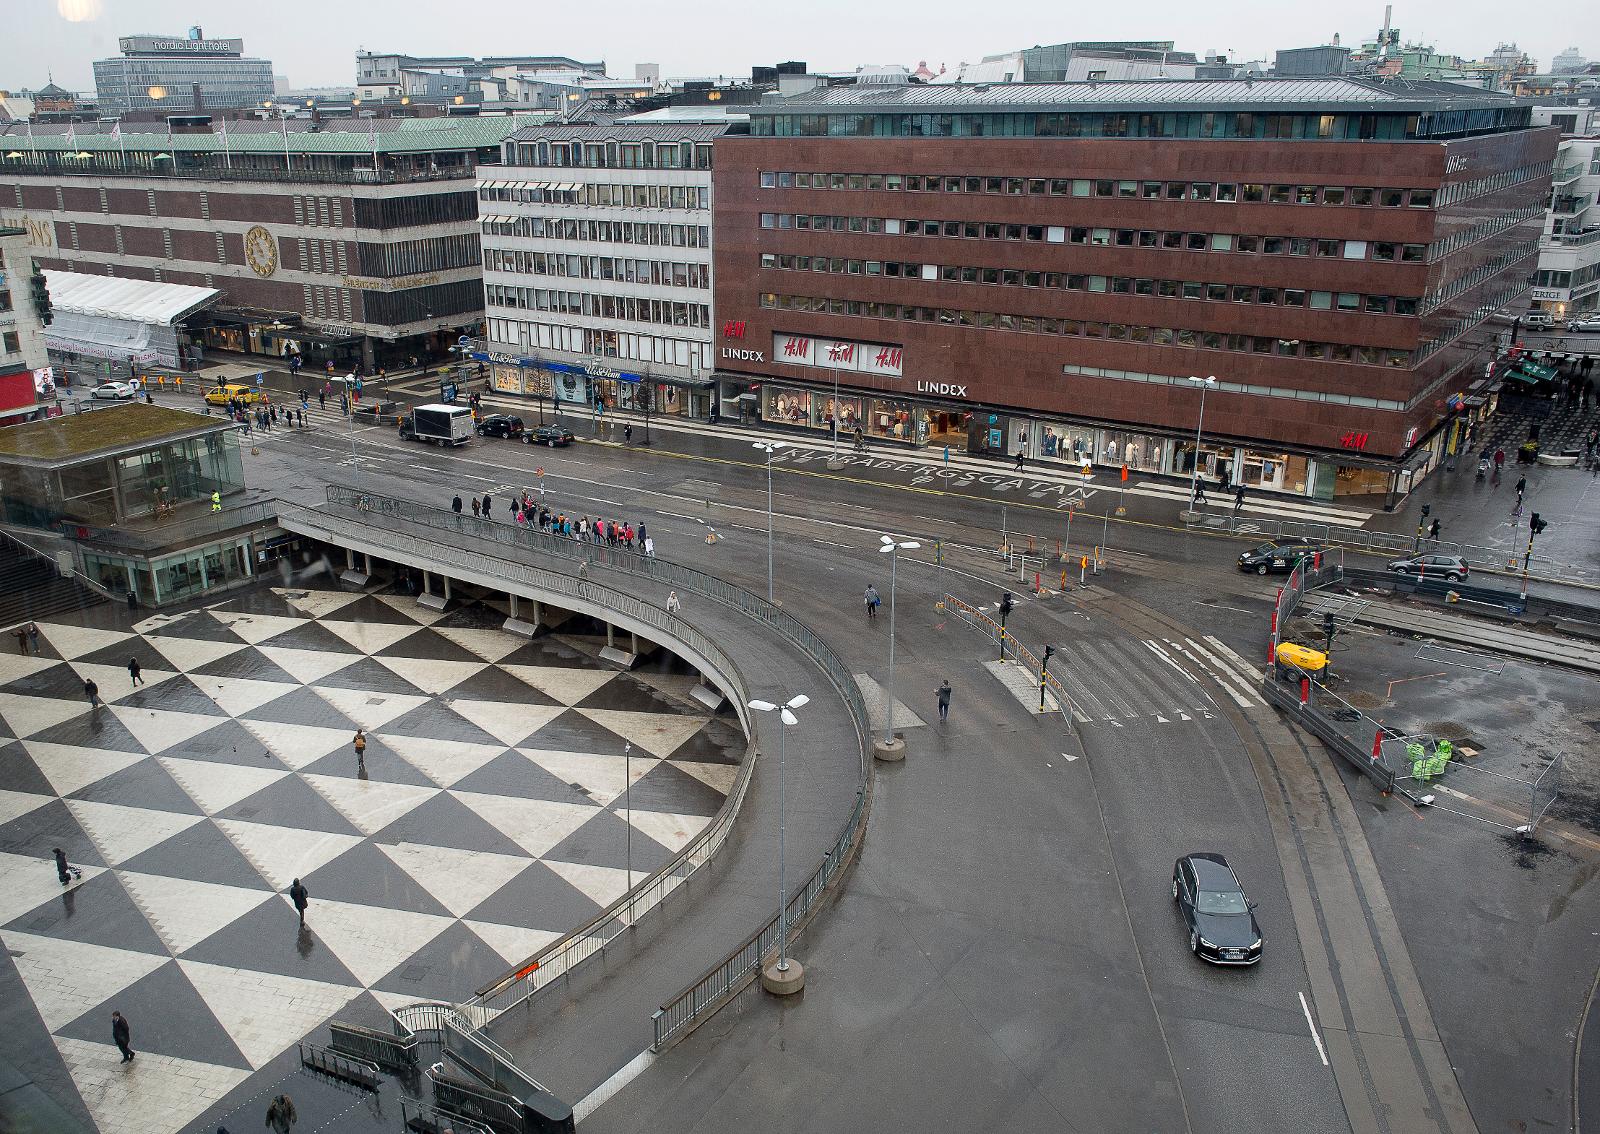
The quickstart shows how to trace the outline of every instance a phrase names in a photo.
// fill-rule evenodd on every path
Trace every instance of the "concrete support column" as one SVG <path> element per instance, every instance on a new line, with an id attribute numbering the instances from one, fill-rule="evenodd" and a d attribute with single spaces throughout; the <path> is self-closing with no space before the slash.
<path id="1" fill-rule="evenodd" d="M 519 618 L 518 607 L 518 596 L 513 593 L 508 593 L 510 617 L 514 619 Z"/>
<path id="2" fill-rule="evenodd" d="M 372 573 L 372 562 L 370 553 L 363 553 L 363 570 L 370 576 Z"/>
<path id="3" fill-rule="evenodd" d="M 451 581 L 449 575 L 443 577 L 444 598 L 447 603 L 451 600 L 452 596 L 451 591 Z"/>
<path id="4" fill-rule="evenodd" d="M 639 653 L 639 644 L 637 634 L 630 632 L 630 651 L 636 655 Z"/>
<path id="5" fill-rule="evenodd" d="M 371 374 L 375 369 L 374 341 L 371 335 L 363 336 L 361 348 L 362 360 L 362 368 L 364 373 Z"/>
<path id="6" fill-rule="evenodd" d="M 423 579 L 422 594 L 431 594 L 431 574 L 429 570 L 424 568 L 422 572 Z"/>
<path id="7" fill-rule="evenodd" d="M 614 648 L 615 627 L 611 624 L 607 622 L 606 629 L 607 648 Z"/>
<path id="8" fill-rule="evenodd" d="M 542 625 L 543 619 L 542 603 L 538 600 L 530 600 L 532 607 L 532 622 L 537 627 Z"/>
<path id="9" fill-rule="evenodd" d="M 354 570 L 355 566 L 354 550 L 346 547 L 346 570 Z"/>

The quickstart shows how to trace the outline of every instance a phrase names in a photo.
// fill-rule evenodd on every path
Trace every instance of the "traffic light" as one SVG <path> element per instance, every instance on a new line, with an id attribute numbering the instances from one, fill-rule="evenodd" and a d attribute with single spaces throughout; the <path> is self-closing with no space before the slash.
<path id="1" fill-rule="evenodd" d="M 1008 591 L 1003 593 L 1000 601 L 999 608 L 1003 620 L 1007 617 L 1014 607 L 1014 601 L 1012 593 Z"/>
<path id="2" fill-rule="evenodd" d="M 1046 667 L 1055 653 L 1055 648 L 1051 645 L 1046 644 L 1044 648 L 1042 660 Z"/>
<path id="3" fill-rule="evenodd" d="M 1425 519 L 1431 514 L 1431 504 L 1423 503 L 1421 510 L 1421 516 Z"/>
<path id="4" fill-rule="evenodd" d="M 1335 632 L 1335 620 L 1332 612 L 1324 612 L 1322 618 L 1323 631 L 1326 639 L 1331 642 Z"/>
<path id="5" fill-rule="evenodd" d="M 1542 533 L 1548 525 L 1548 522 L 1542 519 L 1539 513 L 1535 512 L 1531 514 L 1530 523 L 1530 530 L 1535 535 Z"/>
<path id="6" fill-rule="evenodd" d="M 41 325 L 50 325 L 53 317 L 50 296 L 44 272 L 36 266 L 30 278 L 30 290 L 33 309 Z"/>

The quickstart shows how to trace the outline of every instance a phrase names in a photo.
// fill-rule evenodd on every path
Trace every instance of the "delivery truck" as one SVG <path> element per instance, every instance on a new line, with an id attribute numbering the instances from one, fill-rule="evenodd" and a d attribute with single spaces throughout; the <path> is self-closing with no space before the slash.
<path id="1" fill-rule="evenodd" d="M 402 440 L 416 440 L 434 444 L 457 446 L 467 443 L 474 436 L 471 409 L 444 404 L 431 404 L 416 407 L 400 419 L 399 435 Z"/>

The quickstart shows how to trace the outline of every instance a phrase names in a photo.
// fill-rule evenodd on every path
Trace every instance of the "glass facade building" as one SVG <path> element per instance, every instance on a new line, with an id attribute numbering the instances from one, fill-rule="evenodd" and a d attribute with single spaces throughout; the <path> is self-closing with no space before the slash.
<path id="1" fill-rule="evenodd" d="M 243 57 L 241 39 L 215 40 L 134 36 L 119 40 L 123 55 L 94 62 L 93 66 L 98 104 L 102 115 L 120 115 L 131 111 L 166 110 L 176 111 L 254 108 L 275 97 L 271 61 Z M 194 107 L 192 91 L 198 83 L 202 105 Z"/>

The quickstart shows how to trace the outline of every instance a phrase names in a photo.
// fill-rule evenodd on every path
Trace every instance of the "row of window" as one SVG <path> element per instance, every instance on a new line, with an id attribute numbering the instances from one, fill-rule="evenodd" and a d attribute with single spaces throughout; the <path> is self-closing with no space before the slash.
<path id="1" fill-rule="evenodd" d="M 1440 259 L 1460 249 L 1488 238 L 1535 217 L 1542 217 L 1544 213 L 1542 206 L 1531 206 L 1486 218 L 1468 228 L 1463 228 L 1431 244 L 1431 259 Z"/>
<path id="2" fill-rule="evenodd" d="M 558 239 L 671 247 L 711 248 L 709 226 L 646 222 L 528 217 L 489 216 L 481 218 L 482 234 L 540 239 Z"/>
<path id="3" fill-rule="evenodd" d="M 1433 354 L 1449 345 L 1461 336 L 1480 327 L 1491 314 L 1505 307 L 1526 294 L 1530 287 L 1525 278 L 1507 284 L 1496 293 L 1482 300 L 1476 308 L 1463 314 L 1446 325 L 1436 334 L 1423 342 L 1415 354 L 1419 364 Z"/>
<path id="4" fill-rule="evenodd" d="M 1064 226 L 780 213 L 761 213 L 761 228 L 1037 242 L 1097 246 L 1136 247 L 1194 251 L 1237 252 L 1251 254 L 1331 257 L 1348 260 L 1376 260 L 1421 263 L 1427 261 L 1428 245 L 1325 238 L 1161 231 L 1081 226 Z"/>
<path id="5" fill-rule="evenodd" d="M 579 184 L 529 181 L 510 183 L 494 182 L 478 185 L 478 199 L 483 202 L 550 204 L 577 206 L 615 206 L 635 208 L 694 210 L 709 210 L 710 188 L 705 186 L 645 185 L 598 183 Z"/>
<path id="6" fill-rule="evenodd" d="M 1550 173 L 1548 166 L 1530 165 L 1484 178 L 1447 185 L 1442 190 L 1194 181 L 1161 181 L 1109 179 L 1031 178 L 991 176 L 839 173 L 788 171 L 760 171 L 760 187 L 844 190 L 902 190 L 912 192 L 1089 197 L 1155 200 L 1426 208 L 1467 199 Z"/>
<path id="7" fill-rule="evenodd" d="M 642 140 L 638 142 L 620 142 L 614 140 L 601 143 L 535 141 L 507 141 L 505 148 L 506 165 L 603 168 L 684 169 L 706 170 L 712 168 L 712 144 L 708 142 Z"/>
<path id="8" fill-rule="evenodd" d="M 486 321 L 491 344 L 506 344 L 518 350 L 554 349 L 596 357 L 615 358 L 644 364 L 710 370 L 710 344 L 683 338 L 669 338 L 662 335 L 615 331 L 610 329 L 577 327 L 566 324 L 538 323 L 506 318 L 491 318 Z"/>
<path id="9" fill-rule="evenodd" d="M 1214 389 L 1219 391 L 1384 410 L 1398 411 L 1410 408 L 1405 402 L 1292 387 L 1279 387 L 1243 383 L 1219 379 Z M 1090 377 L 1193 389 L 1188 377 L 1067 364 L 1062 367 L 1063 374 L 1070 377 Z"/>
<path id="10" fill-rule="evenodd" d="M 478 266 L 481 262 L 481 242 L 477 236 L 470 234 L 457 234 L 379 244 L 362 243 L 358 245 L 358 258 L 361 274 L 370 276 L 393 277 Z M 341 248 L 338 259 L 340 271 L 344 272 L 344 256 Z"/>
<path id="11" fill-rule="evenodd" d="M 1539 247 L 1538 240 L 1530 240 L 1513 246 L 1492 260 L 1478 265 L 1457 275 L 1447 278 L 1425 297 L 1422 307 L 1423 314 L 1430 313 L 1447 302 L 1500 273 L 1512 265 L 1536 254 Z"/>
<path id="12" fill-rule="evenodd" d="M 704 289 L 710 287 L 710 265 L 701 263 L 666 262 L 605 256 L 579 255 L 531 251 L 490 249 L 485 252 L 486 270 L 577 278 L 623 281 L 632 283 Z"/>
<path id="13" fill-rule="evenodd" d="M 1417 315 L 1420 303 L 1418 298 L 1260 286 L 992 268 L 768 254 L 760 255 L 760 267 L 765 268 L 960 283 L 986 284 L 1087 292 L 1272 305 L 1319 310 L 1359 311 L 1374 314 Z"/>
<path id="14" fill-rule="evenodd" d="M 528 288 L 490 283 L 484 286 L 486 306 L 544 311 L 636 322 L 702 328 L 710 327 L 709 305 L 700 303 L 669 301 L 538 288 Z"/>
<path id="15" fill-rule="evenodd" d="M 1413 189 L 1330 186 L 1101 179 L 1029 178 L 986 176 L 859 174 L 760 171 L 759 180 L 761 187 L 867 190 L 903 190 L 912 192 L 1089 197 L 1156 200 L 1310 204 L 1427 208 L 1434 207 L 1436 195 L 1433 189 Z"/>
<path id="16" fill-rule="evenodd" d="M 1581 287 L 1600 277 L 1600 262 L 1574 270 L 1558 270 L 1542 269 L 1537 272 L 1534 286 L 1561 289 L 1568 289 Z"/>
<path id="17" fill-rule="evenodd" d="M 1209 331 L 927 307 L 762 292 L 761 307 L 802 312 L 906 320 L 975 328 L 1105 339 L 1160 346 L 1178 346 L 1401 368 L 1410 366 L 1411 352 L 1389 348 L 1274 338 Z"/>

